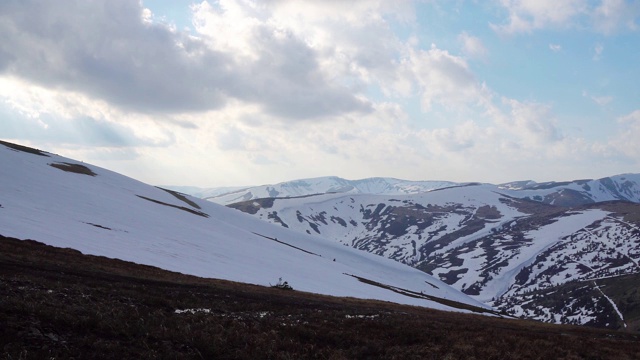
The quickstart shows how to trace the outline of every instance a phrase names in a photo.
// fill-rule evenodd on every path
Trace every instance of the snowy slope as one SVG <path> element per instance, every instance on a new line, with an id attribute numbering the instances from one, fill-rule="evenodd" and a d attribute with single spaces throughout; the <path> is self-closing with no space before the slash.
<path id="1" fill-rule="evenodd" d="M 263 199 L 229 205 L 252 214 L 256 217 L 302 233 L 319 235 L 330 241 L 340 243 L 406 263 L 429 273 L 478 300 L 488 302 L 501 297 L 507 299 L 494 304 L 504 309 L 509 297 L 577 280 L 638 272 L 640 257 L 640 227 L 637 220 L 624 220 L 627 215 L 639 214 L 640 205 L 626 202 L 588 205 L 580 208 L 567 208 L 513 197 L 519 190 L 501 190 L 493 185 L 484 184 L 447 188 L 420 194 L 397 196 L 327 194 L 293 199 Z"/>
<path id="2" fill-rule="evenodd" d="M 53 246 L 74 248 L 85 253 L 112 257 L 189 274 L 267 285 L 283 277 L 294 289 L 332 295 L 379 299 L 448 310 L 460 310 L 416 295 L 420 293 L 477 306 L 485 306 L 423 272 L 390 260 L 327 241 L 321 238 L 293 232 L 280 226 L 275 226 L 240 212 L 203 200 L 191 198 L 150 186 L 107 170 L 51 154 L 2 142 L 0 150 L 0 235 L 37 240 Z M 375 286 L 359 281 L 357 277 L 388 286 Z"/>
<path id="3" fill-rule="evenodd" d="M 255 206 L 255 216 L 307 234 L 315 234 L 371 252 L 410 264 L 420 261 L 424 255 L 419 250 L 435 239 L 442 235 L 460 230 L 466 226 L 466 220 L 470 220 L 480 209 L 501 215 L 500 221 L 488 220 L 484 233 L 488 233 L 490 229 L 523 214 L 499 200 L 501 196 L 493 191 L 493 185 L 472 185 L 438 190 L 420 194 L 396 196 L 359 194 L 350 195 L 338 194 L 328 194 L 298 198 L 251 201 L 231 206 L 249 212 L 247 207 Z M 466 240 L 463 236 L 447 246 L 459 246 Z M 439 252 L 447 249 L 438 247 Z"/>
<path id="4" fill-rule="evenodd" d="M 357 180 L 348 180 L 337 177 L 321 177 L 317 178 L 304 179 L 285 182 L 273 185 L 266 185 L 242 188 L 223 188 L 195 189 L 175 187 L 178 191 L 186 190 L 190 194 L 216 203 L 225 205 L 238 202 L 262 198 L 289 197 L 297 197 L 317 194 L 332 193 L 357 194 L 381 194 L 390 195 L 413 194 L 456 185 L 456 183 L 444 181 L 411 181 L 380 177 Z"/>

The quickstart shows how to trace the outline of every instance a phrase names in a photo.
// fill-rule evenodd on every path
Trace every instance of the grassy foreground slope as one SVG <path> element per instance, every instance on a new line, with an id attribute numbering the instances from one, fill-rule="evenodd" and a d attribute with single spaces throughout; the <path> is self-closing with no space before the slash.
<path id="1" fill-rule="evenodd" d="M 265 359 L 352 359 L 356 358 L 421 359 L 640 359 L 640 340 L 637 334 L 599 330 L 581 327 L 550 325 L 530 321 L 501 319 L 492 317 L 445 312 L 384 302 L 332 297 L 189 276 L 113 259 L 83 255 L 75 250 L 55 248 L 35 242 L 0 237 L 0 359 L 78 358 Z"/>

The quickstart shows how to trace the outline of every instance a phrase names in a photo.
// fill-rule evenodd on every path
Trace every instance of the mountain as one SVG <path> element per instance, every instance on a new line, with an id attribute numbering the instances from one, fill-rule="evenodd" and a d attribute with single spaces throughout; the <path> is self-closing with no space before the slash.
<path id="1" fill-rule="evenodd" d="M 380 194 L 391 195 L 412 194 L 429 191 L 436 189 L 458 185 L 457 183 L 442 181 L 411 181 L 380 177 L 357 180 L 348 180 L 338 177 L 320 177 L 318 178 L 304 179 L 279 183 L 280 184 L 248 187 L 204 188 L 182 187 L 169 186 L 169 188 L 211 201 L 219 204 L 226 205 L 238 202 L 264 198 L 270 198 L 281 197 L 285 198 L 305 196 L 327 193 L 362 194 Z"/>
<path id="2" fill-rule="evenodd" d="M 443 188 L 476 184 L 479 183 L 458 183 L 446 181 L 414 181 L 379 177 L 356 180 L 348 180 L 333 176 L 283 182 L 278 184 L 246 187 L 226 187 L 204 188 L 185 186 L 162 186 L 167 188 L 224 205 L 245 201 L 266 198 L 286 198 L 331 193 L 389 195 L 402 195 L 417 194 Z M 625 200 L 635 202 L 640 202 L 640 174 L 625 174 L 593 180 L 580 180 L 560 182 L 549 182 L 539 183 L 530 180 L 509 182 L 495 186 L 500 190 L 518 191 L 519 197 L 526 198 L 540 202 L 562 206 L 573 206 L 591 203 L 614 200 Z"/>
<path id="3" fill-rule="evenodd" d="M 499 185 L 498 188 L 506 190 L 516 190 L 518 197 L 526 198 L 549 204 L 561 206 L 573 206 L 607 201 L 620 200 L 634 202 L 640 202 L 640 174 L 624 174 L 593 180 L 579 180 L 563 182 L 552 182 L 538 183 L 531 181 L 514 182 Z"/>
<path id="4" fill-rule="evenodd" d="M 616 308 L 617 302 L 606 297 L 594 280 L 640 272 L 640 204 L 631 201 L 637 194 L 638 175 L 622 175 L 598 180 L 564 183 L 506 185 L 474 184 L 444 188 L 411 195 L 325 194 L 300 198 L 269 198 L 237 203 L 230 206 L 264 220 L 301 233 L 319 235 L 328 240 L 396 260 L 425 271 L 478 300 L 515 315 L 562 323 L 574 323 L 598 326 L 623 327 L 624 315 Z M 583 282 L 585 290 L 582 300 L 563 298 L 555 302 L 544 302 L 541 293 L 554 291 L 560 285 Z M 577 205 L 567 206 L 578 198 Z"/>
<path id="5" fill-rule="evenodd" d="M 319 237 L 296 233 L 264 222 L 235 210 L 173 191 L 151 186 L 107 170 L 46 152 L 6 142 L 0 142 L 0 236 L 36 240 L 52 246 L 76 249 L 86 254 L 106 256 L 192 275 L 264 285 L 286 282 L 296 290 L 331 295 L 370 298 L 447 310 L 466 311 L 489 311 L 489 307 L 465 295 L 427 274 L 399 263 L 327 241 Z"/>

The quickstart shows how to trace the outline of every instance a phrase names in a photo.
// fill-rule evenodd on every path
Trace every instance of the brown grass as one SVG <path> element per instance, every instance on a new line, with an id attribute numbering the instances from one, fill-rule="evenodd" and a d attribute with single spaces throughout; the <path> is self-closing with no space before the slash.
<path id="1" fill-rule="evenodd" d="M 72 163 L 63 162 L 61 163 L 54 163 L 48 164 L 53 167 L 57 168 L 66 172 L 70 172 L 80 174 L 92 176 L 98 175 L 92 171 L 92 170 L 85 166 L 80 164 L 76 164 Z"/>
<path id="2" fill-rule="evenodd" d="M 203 212 L 199 211 L 189 208 L 181 206 L 174 205 L 150 198 L 140 195 L 135 195 L 138 196 L 138 197 L 151 202 L 165 206 L 175 208 L 196 215 L 209 218 L 209 215 Z"/>
<path id="3" fill-rule="evenodd" d="M 7 142 L 5 141 L 0 140 L 0 144 L 1 144 L 5 146 L 14 150 L 28 153 L 41 156 L 50 157 L 47 153 L 40 150 L 21 145 Z"/>
<path id="4" fill-rule="evenodd" d="M 160 187 L 156 187 L 159 189 L 167 192 L 175 197 L 180 200 L 193 207 L 197 209 L 201 209 L 201 207 L 196 203 L 189 199 L 185 194 L 175 191 L 167 189 Z"/>
<path id="5" fill-rule="evenodd" d="M 102 257 L 83 255 L 74 250 L 55 248 L 34 242 L 0 237 L 0 358 L 13 359 L 76 358 L 133 359 L 382 359 L 640 359 L 640 344 L 637 334 L 625 333 L 438 311 L 377 301 L 332 297 L 189 276 Z M 174 310 L 205 309 L 210 310 L 178 313 Z"/>

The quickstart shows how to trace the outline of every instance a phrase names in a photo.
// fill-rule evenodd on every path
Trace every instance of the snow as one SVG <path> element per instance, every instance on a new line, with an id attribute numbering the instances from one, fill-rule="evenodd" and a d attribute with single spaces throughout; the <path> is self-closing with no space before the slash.
<path id="1" fill-rule="evenodd" d="M 195 208 L 168 192 L 98 167 L 82 163 L 98 175 L 93 176 L 63 171 L 48 165 L 59 162 L 79 163 L 73 160 L 51 154 L 47 157 L 13 150 L 0 145 L 0 235 L 37 240 L 53 246 L 73 248 L 87 254 L 100 255 L 154 266 L 188 274 L 265 285 L 276 282 L 279 277 L 285 279 L 294 289 L 330 295 L 370 298 L 447 310 L 459 310 L 428 300 L 414 298 L 358 281 L 353 275 L 400 288 L 483 307 L 487 307 L 428 275 L 402 264 L 315 237 L 291 231 L 280 226 L 272 225 L 246 214 L 204 200 L 189 198 L 201 208 Z M 199 216 L 183 209 L 202 212 L 209 217 Z M 427 283 L 436 284 L 437 289 Z"/>
<path id="2" fill-rule="evenodd" d="M 604 298 L 606 298 L 616 312 L 619 317 L 623 323 L 623 324 L 626 329 L 627 325 L 625 321 L 623 314 L 622 314 L 613 300 L 609 297 L 602 291 L 601 287 L 594 282 L 595 288 L 601 293 Z"/>
<path id="3" fill-rule="evenodd" d="M 531 264 L 540 253 L 552 246 L 563 238 L 591 224 L 595 221 L 605 217 L 608 213 L 601 210 L 590 210 L 576 213 L 570 216 L 562 217 L 550 224 L 528 232 L 525 234 L 526 238 L 535 239 L 526 246 L 522 246 L 518 249 L 519 253 L 509 259 L 509 264 L 501 270 L 501 275 L 490 281 L 477 298 L 483 301 L 488 301 L 493 297 L 503 295 L 515 281 L 515 278 L 522 268 Z"/>

